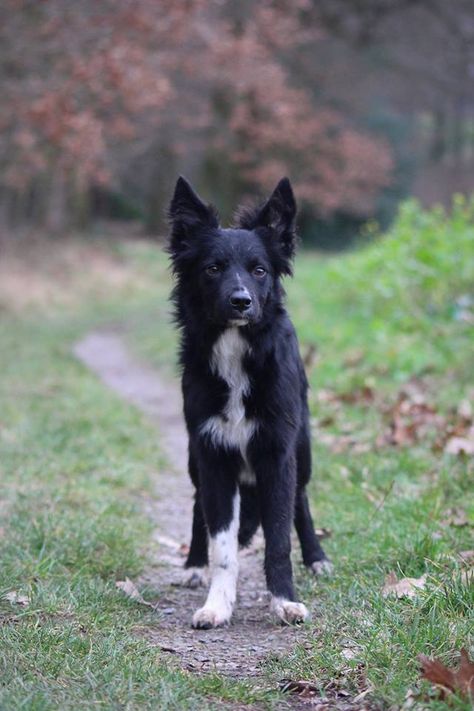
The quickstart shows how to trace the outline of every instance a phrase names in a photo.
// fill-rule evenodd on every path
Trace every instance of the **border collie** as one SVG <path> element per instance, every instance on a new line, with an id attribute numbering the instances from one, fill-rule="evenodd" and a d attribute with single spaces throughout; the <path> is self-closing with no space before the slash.
<path id="1" fill-rule="evenodd" d="M 330 564 L 315 533 L 305 488 L 311 475 L 311 458 L 307 382 L 294 329 L 283 304 L 282 276 L 290 275 L 296 240 L 295 228 L 296 206 L 289 179 L 282 179 L 268 200 L 260 207 L 239 209 L 233 228 L 221 228 L 215 208 L 204 203 L 184 178 L 179 177 L 169 209 L 171 228 L 169 248 L 176 283 L 172 296 L 181 333 L 180 357 L 185 418 L 189 437 L 189 472 L 196 490 L 190 550 L 185 566 L 189 569 L 189 586 L 204 584 L 206 567 L 210 561 L 210 586 L 206 602 L 193 616 L 194 628 L 208 629 L 229 623 L 235 602 L 238 571 L 238 547 L 247 545 L 261 523 L 265 539 L 265 575 L 271 598 L 271 610 L 284 623 L 300 623 L 309 616 L 305 605 L 296 601 L 290 557 L 292 522 L 298 534 L 304 564 L 316 574 L 330 570 Z"/>

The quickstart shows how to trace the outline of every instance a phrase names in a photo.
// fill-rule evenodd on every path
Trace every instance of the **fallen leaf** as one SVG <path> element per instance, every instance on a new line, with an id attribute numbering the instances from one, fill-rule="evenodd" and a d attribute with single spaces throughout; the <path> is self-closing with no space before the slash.
<path id="1" fill-rule="evenodd" d="M 459 669 L 455 670 L 446 666 L 438 659 L 431 659 L 424 655 L 419 655 L 418 658 L 421 664 L 421 677 L 429 681 L 437 687 L 442 698 L 446 697 L 446 693 L 459 692 L 463 697 L 474 699 L 474 662 L 470 659 L 466 649 L 462 649 L 460 653 L 461 658 L 460 662 Z"/>
<path id="2" fill-rule="evenodd" d="M 426 582 L 426 575 L 424 575 L 419 578 L 409 578 L 409 577 L 398 580 L 396 574 L 392 571 L 386 576 L 382 593 L 384 597 L 394 595 L 398 598 L 413 598 L 417 595 L 417 591 L 425 588 Z"/>
<path id="3" fill-rule="evenodd" d="M 327 427 L 335 424 L 335 418 L 332 416 L 327 416 L 315 421 L 317 422 L 315 423 L 317 427 Z"/>
<path id="4" fill-rule="evenodd" d="M 305 347 L 305 351 L 302 356 L 303 361 L 304 365 L 306 371 L 310 371 L 313 368 L 317 361 L 318 355 L 318 346 L 314 343 L 308 343 Z"/>
<path id="5" fill-rule="evenodd" d="M 16 604 L 22 606 L 28 606 L 30 602 L 29 596 L 22 595 L 16 591 L 12 591 L 4 595 L 5 599 L 11 603 Z"/>
<path id="6" fill-rule="evenodd" d="M 364 360 L 365 356 L 365 351 L 359 349 L 355 349 L 349 352 L 348 352 L 342 364 L 347 367 L 353 367 L 358 365 Z"/>
<path id="7" fill-rule="evenodd" d="M 445 513 L 445 517 L 441 521 L 441 525 L 448 525 L 456 527 L 463 527 L 471 525 L 466 513 L 465 510 L 460 507 L 455 507 L 448 509 Z"/>
<path id="8" fill-rule="evenodd" d="M 426 386 L 420 379 L 412 378 L 399 390 L 395 402 L 385 409 L 384 413 L 388 421 L 388 428 L 377 439 L 376 443 L 378 447 L 390 446 L 409 446 L 426 439 L 436 437 L 437 449 L 443 448 L 449 428 L 447 418 L 438 412 L 435 406 L 426 401 Z"/>
<path id="9" fill-rule="evenodd" d="M 280 691 L 284 693 L 292 693 L 304 698 L 314 697 L 319 694 L 319 688 L 310 682 L 302 680 L 298 680 L 282 679 L 279 683 Z"/>
<path id="10" fill-rule="evenodd" d="M 404 384 L 400 391 L 400 395 L 406 400 L 418 405 L 426 403 L 426 398 L 425 394 L 426 390 L 426 385 L 422 380 L 414 376 Z"/>
<path id="11" fill-rule="evenodd" d="M 467 566 L 474 565 L 474 550 L 467 550 L 459 552 L 458 556 L 462 564 Z"/>
<path id="12" fill-rule="evenodd" d="M 412 708 L 416 702 L 418 698 L 418 694 L 412 689 L 408 689 L 408 691 L 406 692 L 404 701 L 401 707 L 401 711 L 406 711 Z"/>
<path id="13" fill-rule="evenodd" d="M 316 398 L 318 402 L 323 403 L 331 403 L 337 401 L 337 396 L 333 390 L 321 388 L 317 393 Z"/>
<path id="14" fill-rule="evenodd" d="M 474 437 L 452 437 L 448 439 L 444 448 L 445 453 L 453 455 L 461 455 L 474 456 Z"/>
<path id="15" fill-rule="evenodd" d="M 352 404 L 365 404 L 372 403 L 375 398 L 375 392 L 372 386 L 366 384 L 353 390 L 342 393 L 337 396 L 340 401 L 345 403 Z"/>
<path id="16" fill-rule="evenodd" d="M 470 401 L 464 398 L 459 404 L 457 408 L 457 414 L 465 420 L 472 421 L 473 415 L 473 409 Z"/>
<path id="17" fill-rule="evenodd" d="M 466 455 L 471 456 L 474 452 L 474 427 L 470 405 L 467 401 L 462 401 L 457 409 L 453 409 L 449 420 L 438 438 L 435 447 L 438 451 L 444 451 L 449 454 L 456 455 Z"/>
<path id="18" fill-rule="evenodd" d="M 160 533 L 156 533 L 154 537 L 157 542 L 166 547 L 179 551 L 181 546 L 179 542 L 171 538 Z"/>
<path id="19" fill-rule="evenodd" d="M 165 646 L 160 646 L 159 649 L 164 652 L 166 652 L 172 654 L 179 654 L 176 649 L 171 647 Z"/>
<path id="20" fill-rule="evenodd" d="M 324 527 L 320 528 L 315 528 L 315 532 L 316 536 L 320 539 L 324 539 L 328 538 L 332 536 L 332 530 L 328 528 Z"/>
<path id="21" fill-rule="evenodd" d="M 120 590 L 129 598 L 139 603 L 153 608 L 155 606 L 153 604 L 145 600 L 138 590 L 134 583 L 127 577 L 124 581 L 116 581 L 116 587 Z"/>

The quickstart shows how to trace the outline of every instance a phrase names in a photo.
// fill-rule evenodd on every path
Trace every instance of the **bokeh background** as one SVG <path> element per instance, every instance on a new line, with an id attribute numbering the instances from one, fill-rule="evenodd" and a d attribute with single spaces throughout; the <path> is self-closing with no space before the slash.
<path id="1" fill-rule="evenodd" d="M 136 219 L 152 232 L 163 231 L 163 212 L 176 174 L 183 171 L 229 218 L 237 200 L 270 188 L 284 174 L 291 176 L 302 204 L 301 233 L 308 244 L 334 249 L 350 244 L 367 220 L 375 220 L 385 228 L 393 218 L 399 201 L 412 194 L 427 206 L 436 201 L 449 205 L 453 192 L 466 192 L 474 188 L 474 12 L 471 0 L 303 0 L 271 2 L 211 0 L 79 0 L 75 2 L 3 0 L 0 10 L 0 79 L 2 90 L 0 113 L 0 223 L 7 228 L 27 223 L 56 232 L 89 225 L 95 218 Z"/>

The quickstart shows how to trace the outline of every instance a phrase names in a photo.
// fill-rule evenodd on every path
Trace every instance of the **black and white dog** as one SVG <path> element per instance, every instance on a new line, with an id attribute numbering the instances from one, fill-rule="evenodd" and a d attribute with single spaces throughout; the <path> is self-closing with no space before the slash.
<path id="1" fill-rule="evenodd" d="M 173 296 L 181 337 L 180 356 L 185 419 L 189 435 L 189 473 L 196 489 L 191 546 L 185 566 L 190 569 L 190 585 L 202 583 L 209 555 L 211 578 L 206 604 L 194 613 L 193 627 L 210 628 L 229 623 L 236 597 L 239 545 L 246 546 L 261 523 L 265 538 L 265 572 L 273 611 L 282 622 L 295 623 L 307 619 L 307 607 L 295 600 L 290 557 L 290 535 L 293 521 L 300 541 L 304 564 L 317 574 L 331 568 L 314 530 L 305 489 L 311 475 L 311 458 L 306 376 L 299 353 L 296 335 L 283 304 L 282 276 L 290 274 L 296 243 L 295 226 L 296 206 L 289 179 L 282 179 L 267 202 L 259 207 L 238 211 L 235 228 L 220 228 L 216 211 L 200 199 L 185 179 L 179 177 L 169 210 L 171 233 L 169 248 L 176 280 Z"/>

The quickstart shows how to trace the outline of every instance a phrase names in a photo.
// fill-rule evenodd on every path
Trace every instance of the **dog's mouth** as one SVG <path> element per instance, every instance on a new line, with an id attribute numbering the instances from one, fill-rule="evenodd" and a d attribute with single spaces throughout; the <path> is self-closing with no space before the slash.
<path id="1" fill-rule="evenodd" d="M 241 318 L 233 318 L 228 321 L 229 326 L 236 327 L 240 327 L 248 325 L 249 321 L 249 319 L 244 317 L 239 317 Z"/>

